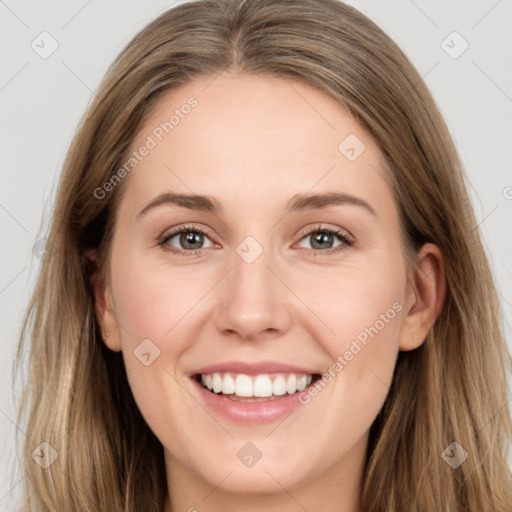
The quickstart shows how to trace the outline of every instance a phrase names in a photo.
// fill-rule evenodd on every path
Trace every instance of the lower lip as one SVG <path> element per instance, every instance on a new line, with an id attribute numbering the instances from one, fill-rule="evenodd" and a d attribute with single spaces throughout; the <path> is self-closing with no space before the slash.
<path id="1" fill-rule="evenodd" d="M 252 402 L 240 402 L 214 393 L 206 389 L 197 381 L 195 377 L 192 378 L 193 383 L 207 406 L 226 418 L 237 423 L 250 424 L 262 424 L 274 422 L 288 415 L 293 411 L 302 405 L 299 399 L 299 394 L 307 391 L 309 386 L 303 390 L 290 395 L 284 395 L 281 397 L 266 401 Z M 310 385 L 315 384 L 314 380 Z"/>

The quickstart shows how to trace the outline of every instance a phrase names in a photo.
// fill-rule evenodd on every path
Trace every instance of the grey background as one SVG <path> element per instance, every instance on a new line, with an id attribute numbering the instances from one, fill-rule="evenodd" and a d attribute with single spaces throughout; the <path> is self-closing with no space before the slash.
<path id="1" fill-rule="evenodd" d="M 33 246 L 45 233 L 61 165 L 77 124 L 108 65 L 136 32 L 163 11 L 180 2 L 150 1 L 30 1 L 0 0 L 0 25 L 1 70 L 0 79 L 1 159 L 0 218 L 1 233 L 0 278 L 0 319 L 2 327 L 0 373 L 0 510 L 14 511 L 18 504 L 23 472 L 15 466 L 14 432 L 18 428 L 22 433 L 24 426 L 15 424 L 16 403 L 11 390 L 11 366 L 22 314 L 39 269 L 39 259 L 32 252 Z M 468 173 L 472 199 L 479 225 L 497 281 L 505 318 L 505 332 L 511 349 L 512 274 L 512 43 L 512 2 L 508 0 L 451 1 L 403 0 L 351 0 L 350 4 L 360 9 L 392 36 L 410 58 L 424 78 L 439 105 L 454 138 Z M 57 50 L 44 60 L 30 47 L 45 30 L 59 43 Z M 463 40 L 450 34 L 458 32 L 470 47 L 456 59 L 452 57 L 463 48 Z"/>

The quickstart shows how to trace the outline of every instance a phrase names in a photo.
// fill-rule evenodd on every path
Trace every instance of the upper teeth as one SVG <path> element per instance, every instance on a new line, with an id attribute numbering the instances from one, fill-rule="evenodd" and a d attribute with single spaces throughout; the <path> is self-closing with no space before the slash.
<path id="1" fill-rule="evenodd" d="M 266 374 L 254 375 L 222 373 L 215 373 L 211 374 L 201 374 L 201 380 L 203 385 L 215 393 L 232 394 L 242 397 L 269 397 L 273 395 L 283 395 L 287 393 L 292 394 L 298 391 L 301 391 L 312 382 L 313 375 L 295 374 L 291 373 L 281 374 L 275 374 L 271 376 Z"/>

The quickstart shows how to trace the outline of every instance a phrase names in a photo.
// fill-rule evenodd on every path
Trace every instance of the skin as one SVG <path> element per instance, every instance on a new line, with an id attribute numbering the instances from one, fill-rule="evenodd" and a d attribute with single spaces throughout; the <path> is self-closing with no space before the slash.
<path id="1" fill-rule="evenodd" d="M 163 95 L 132 145 L 138 149 L 155 128 L 193 95 L 199 103 L 135 168 L 122 184 L 125 189 L 119 206 L 106 280 L 95 283 L 97 315 L 103 331 L 111 333 L 103 340 L 111 350 L 122 350 L 131 389 L 145 420 L 164 446 L 169 494 L 163 511 L 316 511 L 356 512 L 369 429 L 385 400 L 399 350 L 413 350 L 422 344 L 442 305 L 445 287 L 440 250 L 428 243 L 417 254 L 413 283 L 408 281 L 400 237 L 398 209 L 386 177 L 381 153 L 369 136 L 336 101 L 309 86 L 277 79 L 223 73 L 216 78 L 199 78 Z M 228 360 L 277 360 L 324 372 L 347 351 L 358 334 L 378 320 L 396 302 L 402 308 L 313 399 L 280 422 L 252 427 L 228 421 L 203 405 L 187 374 L 205 365 Z M 367 201 L 376 215 L 357 205 L 345 204 L 284 214 L 287 203 L 297 193 L 335 192 L 347 193 Z M 158 237 L 185 223 L 209 230 L 198 255 L 185 256 L 166 251 L 157 243 Z M 155 197 L 166 191 L 212 195 L 224 206 L 219 215 L 166 204 L 150 210 L 139 218 L 137 214 Z M 335 235 L 320 247 L 307 232 L 318 224 L 349 232 L 355 242 L 337 253 L 325 254 L 327 250 L 344 244 Z M 355 134 L 367 147 L 355 161 L 349 161 L 337 148 L 348 134 Z M 149 338 L 161 352 L 151 365 L 145 366 L 133 353 L 142 340 Z M 260 256 L 250 265 L 235 250 L 250 235 L 264 248 Z M 251 468 L 243 466 L 236 454 L 249 440 L 263 453 L 259 462 Z M 166 245 L 187 251 L 177 235 Z"/>

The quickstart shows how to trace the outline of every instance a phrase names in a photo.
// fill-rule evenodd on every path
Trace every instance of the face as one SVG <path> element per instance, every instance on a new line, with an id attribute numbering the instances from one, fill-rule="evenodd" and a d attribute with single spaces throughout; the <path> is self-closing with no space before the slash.
<path id="1" fill-rule="evenodd" d="M 400 233 L 399 217 L 380 152 L 370 137 L 336 101 L 308 86 L 276 79 L 223 74 L 214 79 L 198 79 L 162 96 L 131 147 L 140 157 L 126 179 L 114 230 L 102 322 L 111 335 L 104 340 L 112 350 L 122 350 L 131 389 L 145 421 L 163 444 L 170 482 L 178 482 L 183 476 L 226 491 L 267 493 L 303 488 L 330 474 L 357 479 L 366 447 L 368 431 L 385 400 L 399 350 L 412 348 L 408 314 L 415 299 L 408 286 Z M 178 199 L 172 194 L 208 196 L 209 200 Z M 197 381 L 203 379 L 215 389 L 208 391 Z M 264 395 L 249 401 L 250 394 Z"/>

